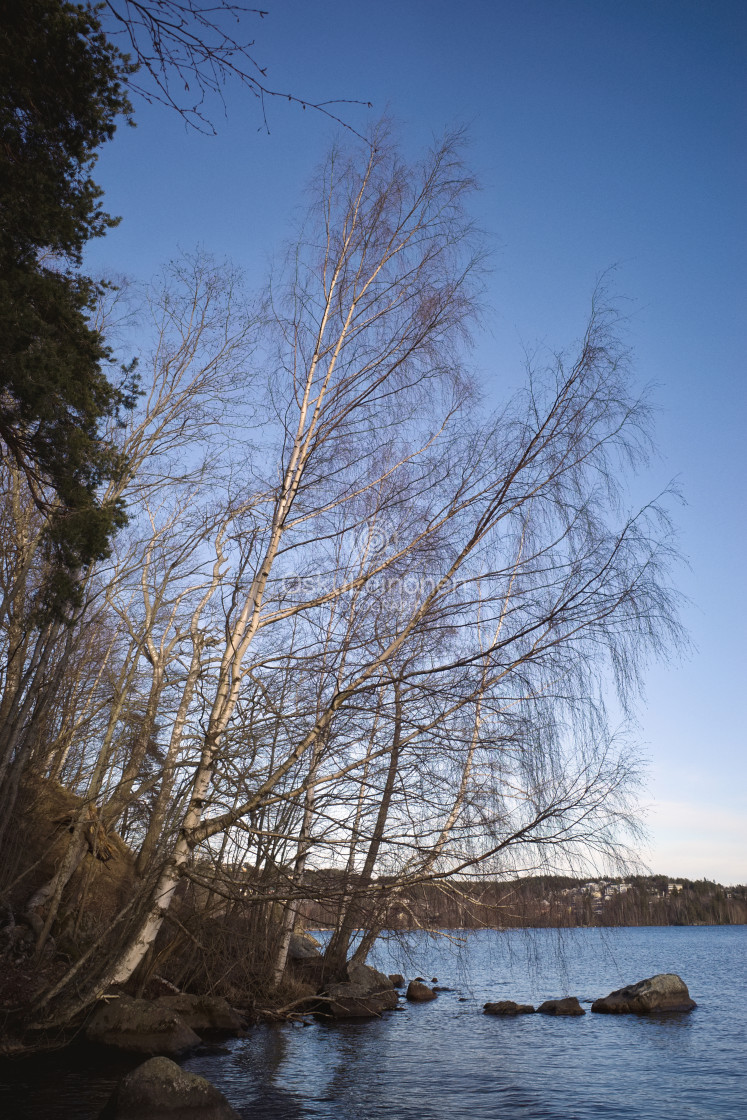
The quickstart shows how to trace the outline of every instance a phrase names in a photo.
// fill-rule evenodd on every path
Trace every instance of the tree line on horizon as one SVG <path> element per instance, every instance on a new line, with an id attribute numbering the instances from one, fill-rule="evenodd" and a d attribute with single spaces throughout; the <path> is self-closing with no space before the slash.
<path id="1" fill-rule="evenodd" d="M 622 879 L 585 879 L 557 874 L 491 881 L 471 879 L 415 885 L 392 902 L 387 911 L 385 925 L 388 930 L 410 930 L 545 928 L 747 924 L 747 886 L 724 886 L 712 881 L 637 875 Z M 320 900 L 306 902 L 301 910 L 306 929 L 323 929 L 334 922 L 334 908 L 327 908 L 323 900 L 329 889 L 324 880 L 331 872 L 320 872 Z M 366 926 L 365 906 L 359 914 L 361 927 Z"/>
<path id="2" fill-rule="evenodd" d="M 111 224 L 90 175 L 97 150 L 128 106 L 130 63 L 108 42 L 91 7 L 35 0 L 34 40 L 29 39 L 29 13 L 14 25 L 16 57 L 28 60 L 40 38 L 60 58 L 74 41 L 76 77 L 69 103 L 27 88 L 23 64 L 2 105 L 5 146 L 3 314 L 10 325 L 2 358 L 0 449 L 0 895 L 4 916 L 0 952 L 35 976 L 19 1021 L 48 1029 L 67 1024 L 113 986 L 141 986 L 183 948 L 226 946 L 224 958 L 262 992 L 282 991 L 293 934 L 318 896 L 320 868 L 334 869 L 323 902 L 333 915 L 326 957 L 330 972 L 342 973 L 349 956 L 363 961 L 394 907 L 417 892 L 457 886 L 472 874 L 501 878 L 562 866 L 620 867 L 635 829 L 636 754 L 608 716 L 609 695 L 627 711 L 646 661 L 678 637 L 666 501 L 631 505 L 625 487 L 651 447 L 649 410 L 632 377 L 619 314 L 600 287 L 578 340 L 561 352 L 530 356 L 518 390 L 508 393 L 498 372 L 481 384 L 470 364 L 469 343 L 483 316 L 483 247 L 468 208 L 475 188 L 457 132 L 415 159 L 405 157 L 386 121 L 363 140 L 345 135 L 320 163 L 296 237 L 263 293 L 248 293 L 241 271 L 202 252 L 180 256 L 150 285 L 97 284 L 80 275 L 81 246 Z"/>

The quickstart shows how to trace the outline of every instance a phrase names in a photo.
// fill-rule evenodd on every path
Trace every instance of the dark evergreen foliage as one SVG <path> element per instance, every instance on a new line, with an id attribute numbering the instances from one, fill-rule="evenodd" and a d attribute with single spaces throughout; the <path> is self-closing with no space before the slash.
<path id="1" fill-rule="evenodd" d="M 132 403 L 132 379 L 117 387 L 106 377 L 110 356 L 101 334 L 90 325 L 89 314 L 99 287 L 79 271 L 85 243 L 117 223 L 101 207 L 101 190 L 90 176 L 100 146 L 113 135 L 118 117 L 131 109 L 123 85 L 131 68 L 127 60 L 103 35 L 94 9 L 53 0 L 0 0 L 2 31 L 0 39 L 0 433 L 0 454 L 10 456 L 25 474 L 37 504 L 50 516 L 45 544 L 52 563 L 46 606 L 58 612 L 75 598 L 76 570 L 106 553 L 112 533 L 126 518 L 117 502 L 101 503 L 96 496 L 101 483 L 115 474 L 119 466 L 115 449 L 100 437 L 100 421 Z"/>

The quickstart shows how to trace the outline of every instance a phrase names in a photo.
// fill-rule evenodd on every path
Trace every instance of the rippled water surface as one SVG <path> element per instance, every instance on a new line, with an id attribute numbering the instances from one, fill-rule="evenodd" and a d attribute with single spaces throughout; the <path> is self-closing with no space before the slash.
<path id="1" fill-rule="evenodd" d="M 608 930 L 480 932 L 456 942 L 422 937 L 413 942 L 409 959 L 393 944 L 380 945 L 375 963 L 386 970 L 424 976 L 452 989 L 426 1005 L 408 1004 L 376 1021 L 253 1029 L 247 1038 L 228 1041 L 216 1052 L 193 1055 L 183 1065 L 216 1083 L 245 1120 L 411 1120 L 482 1120 L 622 1118 L 735 1120 L 747 1116 L 745 1074 L 747 1051 L 747 927 L 636 928 Z M 124 1066 L 93 1067 L 88 1050 L 77 1055 L 17 1064 L 0 1083 L 0 1115 L 15 1120 L 94 1120 Z M 580 1019 L 533 1016 L 504 1019 L 482 1015 L 484 1001 L 511 998 L 536 1004 L 547 998 L 574 995 L 585 1002 L 656 972 L 680 972 L 699 1006 L 691 1014 L 646 1017 L 587 1015 Z"/>

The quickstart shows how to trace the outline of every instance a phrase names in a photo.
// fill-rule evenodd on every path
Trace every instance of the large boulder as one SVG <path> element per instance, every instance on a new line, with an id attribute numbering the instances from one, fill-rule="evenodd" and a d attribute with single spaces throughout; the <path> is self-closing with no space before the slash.
<path id="1" fill-rule="evenodd" d="M 366 987 L 375 992 L 392 991 L 394 986 L 389 976 L 368 965 L 352 962 L 348 962 L 347 967 L 347 977 L 349 982 Z"/>
<path id="2" fill-rule="evenodd" d="M 592 1012 L 612 1014 L 691 1011 L 698 1005 L 690 998 L 687 986 L 678 974 L 658 974 L 651 977 L 611 992 L 608 996 L 595 1000 L 591 1007 Z"/>
<path id="3" fill-rule="evenodd" d="M 484 1014 L 499 1016 L 514 1016 L 536 1012 L 534 1006 L 527 1004 L 520 1004 L 510 1000 L 502 1000 L 504 1001 L 490 1002 L 486 1003 L 483 1008 Z"/>
<path id="4" fill-rule="evenodd" d="M 424 1002 L 433 1000 L 437 998 L 437 994 L 429 987 L 424 983 L 413 979 L 409 984 L 406 993 L 406 998 L 411 1001 L 418 1002 Z"/>
<path id="5" fill-rule="evenodd" d="M 367 965 L 350 962 L 347 966 L 347 981 L 328 985 L 324 993 L 326 1000 L 325 1011 L 336 1018 L 368 1018 L 379 1017 L 383 1011 L 395 1009 L 398 1005 L 398 996 L 388 976 Z"/>
<path id="6" fill-rule="evenodd" d="M 310 934 L 305 932 L 296 932 L 291 937 L 288 952 L 288 958 L 293 961 L 299 961 L 316 960 L 321 958 L 322 954 L 320 950 L 320 942 Z"/>
<path id="7" fill-rule="evenodd" d="M 156 1006 L 176 1012 L 191 1029 L 197 1032 L 210 1031 L 234 1033 L 243 1027 L 242 1019 L 229 1005 L 223 997 L 191 995 L 186 993 L 161 996 L 156 1001 Z"/>
<path id="8" fill-rule="evenodd" d="M 576 997 L 565 997 L 567 998 L 548 1000 L 543 1002 L 537 1009 L 538 1013 L 557 1016 L 580 1016 L 586 1014 L 585 1010 L 581 1007 Z"/>
<path id="9" fill-rule="evenodd" d="M 303 930 L 292 935 L 289 945 L 288 954 L 288 960 L 291 975 L 300 983 L 311 985 L 314 991 L 319 991 L 320 987 L 327 978 L 328 970 L 320 944 L 312 935 Z"/>
<path id="10" fill-rule="evenodd" d="M 203 1078 L 185 1071 L 166 1057 L 155 1057 L 144 1063 L 125 1077 L 117 1088 L 101 1116 L 101 1120 L 185 1120 L 239 1120 L 239 1115 L 230 1105 L 224 1096 L 209 1082 Z"/>
<path id="11" fill-rule="evenodd" d="M 121 995 L 99 1006 L 94 1012 L 87 1025 L 86 1038 L 91 1042 L 112 1046 L 125 1051 L 151 1055 L 178 1055 L 199 1044 L 201 1039 L 175 1010 L 159 1005 L 160 1001 L 152 1002 Z"/>

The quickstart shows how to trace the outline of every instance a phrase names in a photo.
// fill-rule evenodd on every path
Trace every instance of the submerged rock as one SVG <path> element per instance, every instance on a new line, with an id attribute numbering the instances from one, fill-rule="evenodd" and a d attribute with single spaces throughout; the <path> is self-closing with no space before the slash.
<path id="1" fill-rule="evenodd" d="M 520 1004 L 510 1000 L 502 1000 L 504 1001 L 490 1002 L 486 1003 L 483 1008 L 484 1014 L 499 1016 L 515 1016 L 525 1014 L 534 1013 L 535 1009 L 533 1005 L 525 1004 Z"/>
<path id="2" fill-rule="evenodd" d="M 88 1023 L 85 1037 L 91 1042 L 111 1046 L 130 1052 L 154 1055 L 178 1055 L 200 1043 L 200 1038 L 176 1011 L 168 1007 L 160 1006 L 160 1001 L 152 1002 L 121 995 L 97 1008 Z"/>
<path id="3" fill-rule="evenodd" d="M 557 1016 L 580 1016 L 586 1014 L 576 997 L 566 997 L 561 999 L 556 999 L 544 1001 L 537 1009 L 538 1013 Z"/>
<path id="4" fill-rule="evenodd" d="M 409 983 L 406 993 L 406 998 L 411 1001 L 420 1002 L 424 1002 L 436 999 L 438 995 L 423 982 L 414 980 Z"/>
<path id="5" fill-rule="evenodd" d="M 183 1070 L 168 1058 L 156 1057 L 144 1063 L 125 1077 L 117 1088 L 101 1116 L 101 1120 L 200 1120 L 239 1120 L 239 1116 L 219 1090 L 203 1078 Z"/>
<path id="6" fill-rule="evenodd" d="M 611 992 L 608 996 L 595 1000 L 590 1008 L 592 1012 L 612 1014 L 634 1013 L 643 1014 L 654 1012 L 690 1011 L 698 1005 L 690 998 L 686 983 L 676 974 L 658 974 L 641 981 Z"/>
<path id="7" fill-rule="evenodd" d="M 240 1030 L 243 1025 L 241 1018 L 229 1005 L 223 997 L 192 995 L 185 993 L 159 997 L 155 1002 L 157 1006 L 176 1012 L 193 1031 L 208 1031 L 233 1032 Z"/>

